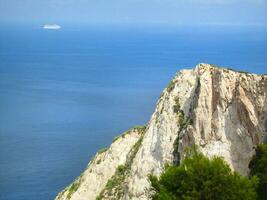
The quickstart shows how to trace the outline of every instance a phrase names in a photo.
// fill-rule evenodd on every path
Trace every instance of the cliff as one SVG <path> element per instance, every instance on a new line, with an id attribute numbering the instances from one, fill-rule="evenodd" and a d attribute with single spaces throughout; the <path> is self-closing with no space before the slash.
<path id="1" fill-rule="evenodd" d="M 251 158 L 254 154 L 256 145 L 267 139 L 267 75 L 258 75 L 221 68 L 207 64 L 200 64 L 193 70 L 183 70 L 178 73 L 163 92 L 157 103 L 155 111 L 146 127 L 136 127 L 117 138 L 107 150 L 97 154 L 82 175 L 56 197 L 57 200 L 64 200 L 68 199 L 75 200 L 112 199 L 116 200 L 121 199 L 125 200 L 130 199 L 136 200 L 149 199 L 148 194 L 149 183 L 147 178 L 148 174 L 160 175 L 166 163 L 178 164 L 182 161 L 185 148 L 193 144 L 199 146 L 200 151 L 209 157 L 216 156 L 222 156 L 232 169 L 244 175 L 248 174 L 248 165 Z"/>

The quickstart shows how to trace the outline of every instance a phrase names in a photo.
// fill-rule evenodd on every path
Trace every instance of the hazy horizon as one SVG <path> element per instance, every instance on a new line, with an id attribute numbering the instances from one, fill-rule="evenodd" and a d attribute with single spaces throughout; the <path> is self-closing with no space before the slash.
<path id="1" fill-rule="evenodd" d="M 267 0 L 186 0 L 164 0 L 166 1 L 158 0 L 115 0 L 109 1 L 97 0 L 59 0 L 55 1 L 51 0 L 46 1 L 38 0 L 27 0 L 23 1 L 9 0 L 0 0 L 0 22 L 11 23 L 11 22 L 32 23 L 82 23 L 101 24 L 142 25 L 157 24 L 180 25 L 199 25 L 203 24 L 226 25 L 237 25 L 241 26 L 248 25 L 254 25 L 267 26 Z"/>

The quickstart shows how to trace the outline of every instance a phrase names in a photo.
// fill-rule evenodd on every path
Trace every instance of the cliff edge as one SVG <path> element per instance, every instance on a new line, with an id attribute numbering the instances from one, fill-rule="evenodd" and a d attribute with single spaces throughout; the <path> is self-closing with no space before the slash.
<path id="1" fill-rule="evenodd" d="M 70 185 L 57 195 L 56 200 L 89 200 L 100 199 L 145 200 L 149 199 L 148 190 L 150 186 L 147 178 L 148 174 L 160 175 L 166 163 L 178 164 L 182 161 L 186 147 L 196 144 L 201 152 L 208 157 L 219 156 L 223 157 L 233 170 L 245 175 L 249 172 L 248 165 L 255 152 L 255 146 L 267 140 L 267 75 L 259 75 L 222 68 L 208 64 L 198 64 L 195 69 L 179 71 L 163 92 L 157 103 L 155 111 L 146 127 L 136 127 L 116 139 L 108 149 L 99 153 L 92 159 L 84 172 Z"/>

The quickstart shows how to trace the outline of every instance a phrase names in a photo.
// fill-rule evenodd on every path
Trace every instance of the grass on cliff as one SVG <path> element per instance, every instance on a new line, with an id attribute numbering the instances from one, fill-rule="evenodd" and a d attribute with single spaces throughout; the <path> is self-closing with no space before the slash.
<path id="1" fill-rule="evenodd" d="M 114 143 L 116 141 L 120 138 L 123 138 L 133 130 L 135 129 L 138 130 L 143 131 L 147 128 L 146 127 L 145 125 L 141 126 L 142 125 L 137 125 L 135 126 L 131 129 L 123 133 L 122 134 L 115 137 L 114 137 L 112 142 Z"/>
<path id="2" fill-rule="evenodd" d="M 105 187 L 105 188 L 99 195 L 96 199 L 96 200 L 100 200 L 103 199 L 104 196 L 109 196 L 110 200 L 111 199 L 122 196 L 123 190 L 122 192 L 121 188 L 117 188 L 124 180 L 125 179 L 126 171 L 127 170 L 125 165 L 119 165 L 117 169 L 116 170 L 115 174 L 109 179 Z"/>
<path id="3" fill-rule="evenodd" d="M 175 82 L 176 81 L 172 80 L 167 87 L 167 91 L 170 92 L 175 88 Z"/>
<path id="4" fill-rule="evenodd" d="M 81 180 L 80 182 L 80 178 L 78 178 L 75 182 L 71 184 L 70 188 L 68 190 L 67 198 L 70 199 L 73 193 L 77 191 L 80 186 Z"/>
<path id="5" fill-rule="evenodd" d="M 178 136 L 177 137 L 173 145 L 173 147 L 174 165 L 178 165 L 180 161 L 179 144 L 180 134 L 182 130 L 186 129 L 188 125 L 192 125 L 193 124 L 193 120 L 189 117 L 186 117 L 183 110 L 182 110 L 179 102 L 179 98 L 177 97 L 174 99 L 175 103 L 173 106 L 173 111 L 177 116 L 177 122 L 179 126 Z"/>
<path id="6" fill-rule="evenodd" d="M 235 69 L 227 67 L 222 67 L 214 64 L 210 64 L 212 67 L 224 70 L 229 70 L 235 72 L 246 74 L 251 74 L 251 73 L 246 71 L 240 70 Z"/>
<path id="7" fill-rule="evenodd" d="M 159 178 L 151 175 L 149 177 L 152 188 L 151 198 L 154 200 L 205 200 L 223 200 L 227 199 L 232 200 L 255 200 L 257 196 L 256 190 L 258 182 L 257 177 L 253 176 L 250 179 L 242 176 L 235 172 L 232 172 L 229 166 L 219 157 L 214 157 L 213 159 L 209 159 L 199 152 L 195 146 L 187 151 L 185 158 L 180 166 L 170 166 L 163 172 Z"/>
<path id="8" fill-rule="evenodd" d="M 103 153 L 109 149 L 109 148 L 106 147 L 101 149 L 96 153 L 100 154 Z"/>
<path id="9" fill-rule="evenodd" d="M 125 192 L 127 188 L 125 185 L 125 180 L 128 175 L 129 175 L 133 161 L 141 145 L 146 128 L 146 126 L 137 126 L 133 128 L 137 130 L 138 130 L 141 135 L 141 136 L 136 143 L 135 143 L 130 151 L 127 156 L 126 161 L 124 165 L 119 165 L 116 170 L 114 174 L 108 181 L 105 187 L 100 193 L 97 197 L 96 200 L 106 199 L 105 198 L 106 196 L 110 200 L 117 200 L 121 198 Z"/>

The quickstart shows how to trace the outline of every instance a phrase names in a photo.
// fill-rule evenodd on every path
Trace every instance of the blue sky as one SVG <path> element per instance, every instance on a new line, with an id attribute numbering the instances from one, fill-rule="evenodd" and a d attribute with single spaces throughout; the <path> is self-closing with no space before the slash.
<path id="1" fill-rule="evenodd" d="M 0 22 L 17 22 L 52 23 L 62 23 L 68 22 L 72 23 L 119 24 L 208 24 L 231 25 L 267 25 L 267 0 L 0 0 Z"/>

